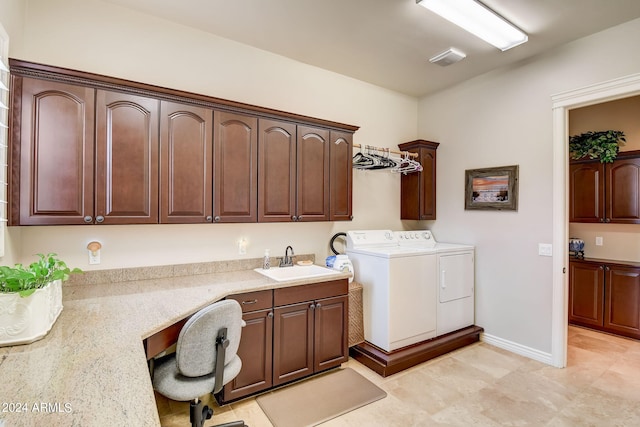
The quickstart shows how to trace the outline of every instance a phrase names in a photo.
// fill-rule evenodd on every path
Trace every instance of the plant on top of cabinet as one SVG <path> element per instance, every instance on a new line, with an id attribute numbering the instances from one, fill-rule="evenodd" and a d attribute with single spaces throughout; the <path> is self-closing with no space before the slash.
<path id="1" fill-rule="evenodd" d="M 627 142 L 623 131 L 608 130 L 606 131 L 590 131 L 577 135 L 570 136 L 569 141 L 569 148 L 572 159 L 577 160 L 587 157 L 591 159 L 599 158 L 602 163 L 611 163 L 617 156 L 620 145 Z"/>

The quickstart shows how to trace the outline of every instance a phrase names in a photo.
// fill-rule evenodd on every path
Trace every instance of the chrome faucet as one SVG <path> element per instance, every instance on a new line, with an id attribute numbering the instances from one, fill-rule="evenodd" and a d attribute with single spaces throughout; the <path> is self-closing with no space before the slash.
<path id="1" fill-rule="evenodd" d="M 291 246 L 287 246 L 285 250 L 285 254 L 283 258 L 280 260 L 279 267 L 292 267 L 293 265 L 293 258 L 294 252 L 292 247 Z M 290 250 L 290 255 L 289 253 Z"/>

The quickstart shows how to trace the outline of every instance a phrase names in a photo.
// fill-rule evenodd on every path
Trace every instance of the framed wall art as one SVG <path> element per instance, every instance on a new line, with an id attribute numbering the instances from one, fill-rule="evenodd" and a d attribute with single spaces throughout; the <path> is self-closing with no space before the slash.
<path id="1" fill-rule="evenodd" d="M 518 199 L 518 165 L 508 166 L 466 170 L 465 175 L 465 210 L 512 210 L 517 211 Z"/>

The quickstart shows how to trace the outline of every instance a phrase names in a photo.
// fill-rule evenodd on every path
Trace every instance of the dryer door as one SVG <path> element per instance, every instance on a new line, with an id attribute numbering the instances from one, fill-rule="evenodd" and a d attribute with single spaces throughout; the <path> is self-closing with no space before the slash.
<path id="1" fill-rule="evenodd" d="M 438 263 L 439 269 L 439 302 L 446 302 L 472 296 L 473 292 L 474 276 L 473 255 L 470 251 L 465 253 L 452 253 L 439 255 Z"/>

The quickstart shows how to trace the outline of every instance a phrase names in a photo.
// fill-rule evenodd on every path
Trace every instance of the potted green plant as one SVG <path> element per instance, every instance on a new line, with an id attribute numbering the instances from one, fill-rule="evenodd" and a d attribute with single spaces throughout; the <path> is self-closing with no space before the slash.
<path id="1" fill-rule="evenodd" d="M 605 131 L 591 131 L 576 135 L 570 136 L 569 141 L 569 149 L 572 159 L 577 160 L 582 159 L 587 157 L 591 159 L 599 158 L 602 163 L 611 163 L 616 157 L 619 151 L 619 145 L 626 143 L 624 132 L 613 130 Z"/>
<path id="2" fill-rule="evenodd" d="M 71 274 L 82 271 L 76 268 L 72 270 L 52 252 L 46 255 L 38 254 L 39 260 L 26 267 L 18 263 L 14 267 L 0 266 L 0 346 L 13 345 L 31 343 L 44 337 L 50 330 L 62 311 L 62 282 L 67 280 Z"/>

